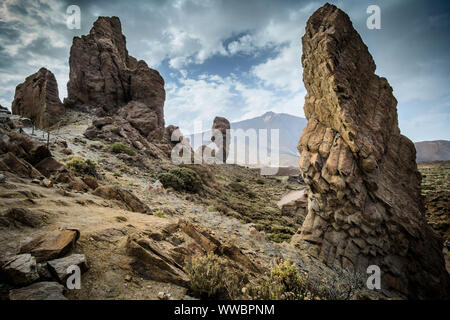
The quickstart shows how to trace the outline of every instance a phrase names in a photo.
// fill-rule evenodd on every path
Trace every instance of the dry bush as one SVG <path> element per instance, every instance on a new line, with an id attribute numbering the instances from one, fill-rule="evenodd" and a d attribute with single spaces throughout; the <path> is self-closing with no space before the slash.
<path id="1" fill-rule="evenodd" d="M 245 275 L 240 275 L 233 271 L 226 260 L 214 254 L 209 254 L 205 255 L 198 255 L 194 256 L 186 263 L 185 270 L 190 280 L 190 289 L 195 296 L 205 299 L 238 299 L 241 294 L 241 289 L 247 280 Z"/>

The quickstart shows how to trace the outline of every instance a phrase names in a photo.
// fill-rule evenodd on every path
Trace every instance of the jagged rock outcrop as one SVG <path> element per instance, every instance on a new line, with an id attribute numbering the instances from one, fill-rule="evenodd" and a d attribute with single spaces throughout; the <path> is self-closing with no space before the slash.
<path id="1" fill-rule="evenodd" d="M 15 115 L 19 115 L 30 119 L 37 128 L 47 128 L 57 123 L 65 114 L 65 109 L 59 97 L 57 82 L 53 73 L 45 68 L 41 68 L 38 72 L 27 77 L 25 81 L 17 86 L 16 88 L 14 100 L 12 104 L 12 113 Z"/>
<path id="2" fill-rule="evenodd" d="M 0 114 L 4 114 L 9 115 L 12 113 L 9 111 L 10 110 L 0 105 Z"/>
<path id="3" fill-rule="evenodd" d="M 116 186 L 100 186 L 95 190 L 93 194 L 108 200 L 117 200 L 124 204 L 127 209 L 134 212 L 145 213 L 149 213 L 150 211 L 149 207 L 145 204 L 129 191 L 120 188 Z"/>
<path id="4" fill-rule="evenodd" d="M 222 117 L 215 117 L 212 127 L 212 131 L 213 137 L 212 135 L 211 140 L 215 143 L 219 149 L 216 155 L 225 164 L 228 156 L 229 151 L 230 139 L 230 132 L 229 134 L 230 126 L 230 122 L 226 118 Z M 216 142 L 216 129 L 221 133 L 221 138 Z"/>
<path id="5" fill-rule="evenodd" d="M 107 113 L 113 113 L 122 107 L 121 113 L 125 113 L 132 124 L 146 137 L 152 139 L 162 139 L 164 132 L 164 113 L 163 108 L 165 99 L 164 80 L 157 71 L 149 68 L 143 60 L 138 61 L 128 54 L 125 37 L 122 33 L 121 23 L 118 17 L 99 17 L 88 35 L 74 38 L 70 53 L 70 80 L 67 85 L 68 91 L 68 97 L 65 101 L 66 105 L 73 107 L 80 106 L 98 107 Z M 135 103 L 124 106 L 132 101 L 141 103 Z"/>
<path id="6" fill-rule="evenodd" d="M 35 256 L 37 262 L 40 262 L 58 258 L 63 256 L 73 249 L 80 235 L 80 231 L 73 229 L 65 229 L 63 230 L 57 230 L 38 236 L 22 246 L 21 245 L 20 252 L 21 254 L 26 253 L 30 253 L 34 258 Z"/>
<path id="7" fill-rule="evenodd" d="M 334 6 L 327 3 L 312 15 L 308 21 L 303 39 L 303 79 L 307 92 L 304 109 L 308 123 L 301 135 L 298 147 L 301 157 L 299 164 L 302 176 L 308 187 L 308 213 L 300 233 L 294 237 L 293 243 L 303 248 L 329 265 L 357 271 L 365 274 L 368 265 L 378 265 L 381 270 L 381 288 L 386 292 L 393 292 L 412 298 L 445 298 L 449 291 L 449 278 L 445 268 L 440 245 L 424 217 L 420 188 L 421 177 L 416 167 L 414 143 L 400 133 L 397 121 L 396 100 L 386 79 L 375 75 L 375 64 L 368 50 L 346 14 Z"/>

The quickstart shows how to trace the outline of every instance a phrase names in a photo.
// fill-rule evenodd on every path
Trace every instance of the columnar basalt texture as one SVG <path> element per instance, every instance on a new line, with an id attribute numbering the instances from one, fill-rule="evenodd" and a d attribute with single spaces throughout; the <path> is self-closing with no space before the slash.
<path id="1" fill-rule="evenodd" d="M 226 118 L 222 117 L 215 117 L 213 123 L 212 127 L 212 131 L 213 135 L 211 139 L 217 146 L 220 152 L 217 155 L 224 164 L 228 156 L 229 151 L 230 139 L 230 132 L 229 134 L 230 126 L 230 122 Z M 221 139 L 216 141 L 215 130 L 219 131 L 221 135 Z"/>
<path id="2" fill-rule="evenodd" d="M 57 82 L 52 72 L 42 67 L 39 71 L 27 77 L 23 83 L 18 85 L 16 88 L 14 100 L 12 104 L 12 113 L 24 117 L 31 119 L 34 125 L 39 128 L 47 128 L 58 122 L 65 115 L 65 109 L 59 97 Z"/>
<path id="3" fill-rule="evenodd" d="M 78 37 L 74 37 L 69 59 L 70 71 L 70 80 L 67 85 L 69 98 L 65 101 L 68 106 L 80 106 L 99 107 L 110 113 L 114 113 L 121 107 L 132 101 L 143 103 L 147 107 L 146 118 L 156 120 L 143 123 L 146 137 L 154 139 L 162 139 L 164 132 L 164 103 L 165 99 L 164 80 L 157 71 L 149 68 L 143 60 L 138 61 L 128 54 L 125 37 L 122 33 L 121 23 L 118 17 L 99 17 L 90 31 L 89 35 Z M 139 113 L 143 112 L 142 108 Z"/>
<path id="4" fill-rule="evenodd" d="M 335 6 L 327 4 L 315 12 L 308 20 L 305 34 L 302 39 L 303 47 L 302 64 L 304 69 L 303 80 L 307 91 L 304 108 L 308 123 L 301 135 L 298 147 L 301 157 L 299 162 L 301 174 L 308 187 L 308 213 L 300 233 L 294 237 L 294 243 L 331 266 L 359 271 L 365 275 L 368 265 L 378 265 L 381 270 L 382 289 L 412 298 L 442 298 L 449 295 L 449 277 L 445 268 L 440 244 L 425 220 L 420 189 L 421 177 L 415 162 L 415 148 L 413 143 L 400 133 L 397 120 L 396 100 L 386 79 L 375 75 L 375 64 L 368 50 L 346 14 Z"/>

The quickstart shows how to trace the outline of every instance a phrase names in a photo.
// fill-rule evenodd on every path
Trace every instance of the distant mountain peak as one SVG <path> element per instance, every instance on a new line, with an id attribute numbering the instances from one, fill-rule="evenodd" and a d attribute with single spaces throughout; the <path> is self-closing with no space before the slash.
<path id="1" fill-rule="evenodd" d="M 263 121 L 265 122 L 269 122 L 276 114 L 277 116 L 277 114 L 271 111 L 264 113 L 262 117 L 263 117 Z"/>

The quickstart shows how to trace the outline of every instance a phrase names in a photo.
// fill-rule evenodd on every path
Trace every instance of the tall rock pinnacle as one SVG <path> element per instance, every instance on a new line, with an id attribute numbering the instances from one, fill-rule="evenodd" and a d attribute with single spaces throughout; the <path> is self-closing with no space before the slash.
<path id="1" fill-rule="evenodd" d="M 57 123 L 65 113 L 65 108 L 59 98 L 57 82 L 53 73 L 45 68 L 41 68 L 39 71 L 27 77 L 23 83 L 18 85 L 16 88 L 14 100 L 12 104 L 12 113 L 18 115 L 25 117 L 30 119 L 37 128 L 47 128 Z"/>
<path id="2" fill-rule="evenodd" d="M 125 37 L 122 33 L 121 23 L 118 17 L 99 17 L 93 26 L 88 35 L 74 38 L 70 53 L 69 63 L 70 67 L 70 79 L 67 86 L 68 90 L 68 99 L 64 102 L 69 106 L 85 105 L 92 107 L 99 107 L 110 113 L 114 113 L 121 107 L 132 101 L 140 102 L 139 108 L 134 104 L 134 114 L 139 113 L 139 118 L 134 123 L 143 123 L 142 115 L 152 120 L 144 122 L 146 127 L 144 131 L 149 133 L 148 138 L 162 139 L 164 132 L 164 103 L 165 99 L 164 80 L 157 71 L 149 68 L 143 60 L 138 61 L 128 54 Z M 142 108 L 144 104 L 147 108 Z"/>
<path id="3" fill-rule="evenodd" d="M 420 185 L 421 177 L 415 162 L 415 148 L 413 143 L 400 133 L 397 120 L 396 100 L 386 79 L 375 75 L 376 66 L 366 46 L 345 13 L 333 5 L 326 4 L 315 12 L 307 22 L 305 34 L 302 39 L 303 47 L 302 64 L 304 69 L 303 80 L 307 91 L 304 108 L 308 123 L 301 135 L 298 147 L 301 156 L 299 164 L 302 176 L 308 187 L 308 213 L 300 233 L 294 237 L 294 243 L 329 265 L 365 273 L 369 265 L 380 266 L 382 289 L 413 298 L 443 298 L 449 293 L 449 277 L 445 268 L 440 244 L 425 219 L 421 197 Z"/>
<path id="4" fill-rule="evenodd" d="M 213 135 L 211 139 L 217 146 L 219 148 L 219 152 L 217 156 L 221 158 L 219 159 L 222 163 L 226 163 L 227 158 L 229 153 L 230 140 L 230 136 L 229 132 L 230 128 L 230 122 L 226 118 L 222 117 L 215 117 L 213 122 L 212 129 Z M 220 142 L 216 140 L 215 130 L 217 130 L 217 134 L 221 137 Z"/>

